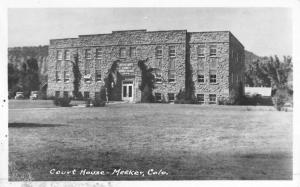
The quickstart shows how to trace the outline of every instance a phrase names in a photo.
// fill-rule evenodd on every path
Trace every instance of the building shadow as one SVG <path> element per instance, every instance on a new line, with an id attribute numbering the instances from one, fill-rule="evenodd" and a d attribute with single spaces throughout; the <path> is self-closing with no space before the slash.
<path id="1" fill-rule="evenodd" d="M 60 124 L 48 124 L 32 123 L 8 123 L 8 127 L 11 128 L 29 128 L 44 127 L 55 127 L 66 126 L 68 125 Z"/>

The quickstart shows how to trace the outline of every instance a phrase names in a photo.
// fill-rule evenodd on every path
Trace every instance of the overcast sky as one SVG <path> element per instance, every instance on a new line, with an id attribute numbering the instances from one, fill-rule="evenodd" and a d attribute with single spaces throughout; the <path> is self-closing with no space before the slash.
<path id="1" fill-rule="evenodd" d="M 292 13 L 290 9 L 278 8 L 174 8 L 97 8 L 75 9 L 65 9 L 61 8 L 51 9 L 36 9 L 9 9 L 8 14 L 8 43 L 9 47 L 22 46 L 48 45 L 50 39 L 75 37 L 85 34 L 94 34 L 109 33 L 116 30 L 147 29 L 148 31 L 185 29 L 191 32 L 206 31 L 229 30 L 239 39 L 246 49 L 262 56 L 276 55 L 292 55 Z"/>

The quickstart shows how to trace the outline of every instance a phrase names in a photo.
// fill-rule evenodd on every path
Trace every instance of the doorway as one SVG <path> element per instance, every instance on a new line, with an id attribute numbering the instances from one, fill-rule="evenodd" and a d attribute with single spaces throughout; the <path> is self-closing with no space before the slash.
<path id="1" fill-rule="evenodd" d="M 133 102 L 133 97 L 134 93 L 133 90 L 134 92 L 133 81 L 131 80 L 124 80 L 122 83 L 122 100 L 124 101 Z"/>

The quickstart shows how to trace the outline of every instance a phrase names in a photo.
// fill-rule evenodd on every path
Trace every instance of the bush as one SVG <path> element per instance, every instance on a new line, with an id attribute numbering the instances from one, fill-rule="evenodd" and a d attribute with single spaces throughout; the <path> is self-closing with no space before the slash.
<path id="1" fill-rule="evenodd" d="M 90 107 L 91 101 L 91 100 L 92 99 L 89 98 L 85 99 L 85 105 L 86 107 Z"/>
<path id="2" fill-rule="evenodd" d="M 277 90 L 275 94 L 272 98 L 273 103 L 275 108 L 279 111 L 281 111 L 286 102 L 288 102 L 290 96 L 287 89 L 279 89 L 281 90 Z"/>
<path id="3" fill-rule="evenodd" d="M 104 107 L 106 104 L 106 102 L 101 99 L 97 98 L 93 100 L 92 103 L 94 107 Z"/>
<path id="4" fill-rule="evenodd" d="M 67 97 L 62 97 L 64 98 L 54 98 L 54 99 L 53 101 L 54 105 L 64 107 L 66 107 L 70 106 L 71 98 Z"/>
<path id="5" fill-rule="evenodd" d="M 221 105 L 232 105 L 233 104 L 231 99 L 227 97 L 219 97 L 218 100 L 218 104 Z"/>

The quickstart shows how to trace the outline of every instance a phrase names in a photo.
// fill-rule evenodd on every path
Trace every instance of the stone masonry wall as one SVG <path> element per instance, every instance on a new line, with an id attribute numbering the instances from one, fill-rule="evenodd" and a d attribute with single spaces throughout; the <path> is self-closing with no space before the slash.
<path id="1" fill-rule="evenodd" d="M 216 94 L 217 98 L 222 97 L 229 97 L 229 84 L 228 80 L 229 74 L 229 32 L 223 31 L 225 32 L 208 32 L 190 33 L 190 39 L 189 43 L 190 51 L 190 61 L 192 76 L 191 74 L 194 85 L 195 91 L 195 97 L 198 94 L 204 94 L 204 103 L 209 103 L 209 94 Z M 197 82 L 197 76 L 198 64 L 200 63 L 200 59 L 197 53 L 197 49 L 199 45 L 204 45 L 204 57 L 200 57 L 204 59 L 204 83 Z M 216 83 L 210 83 L 209 79 L 210 71 L 210 62 L 212 58 L 216 59 L 217 64 L 216 77 L 217 80 Z M 217 51 L 216 56 L 212 57 L 210 55 L 210 46 L 215 44 Z"/>
<path id="2" fill-rule="evenodd" d="M 110 34 L 88 35 L 80 35 L 79 38 L 58 39 L 50 40 L 48 72 L 48 85 L 47 96 L 54 96 L 56 90 L 61 92 L 66 91 L 71 95 L 73 90 L 73 76 L 71 63 L 63 58 L 59 73 L 62 80 L 56 83 L 55 70 L 57 59 L 57 53 L 60 49 L 63 53 L 68 49 L 71 53 L 71 60 L 73 60 L 73 55 L 78 54 L 80 70 L 82 75 L 80 90 L 82 93 L 86 91 L 90 92 L 90 97 L 94 97 L 95 92 L 99 92 L 104 83 L 104 79 L 107 75 L 109 70 L 114 62 L 118 61 L 119 66 L 130 65 L 131 69 L 131 74 L 127 75 L 121 73 L 117 85 L 113 94 L 115 100 L 121 100 L 121 84 L 124 79 L 133 80 L 134 84 L 134 102 L 139 102 L 141 99 L 141 92 L 138 87 L 141 83 L 141 73 L 137 65 L 139 60 L 146 60 L 146 65 L 153 68 L 157 66 L 159 61 L 161 64 L 160 69 L 162 73 L 162 83 L 156 83 L 152 94 L 161 93 L 163 98 L 168 100 L 168 93 L 174 93 L 175 95 L 181 90 L 185 90 L 186 70 L 186 62 L 191 68 L 191 75 L 186 75 L 192 77 L 195 94 L 204 94 L 206 104 L 209 100 L 209 94 L 216 94 L 217 98 L 222 96 L 228 97 L 232 90 L 237 90 L 239 81 L 244 82 L 244 48 L 240 42 L 228 31 L 204 32 L 193 32 L 189 33 L 185 30 L 146 32 L 146 30 L 137 30 L 133 31 L 114 31 Z M 197 82 L 197 72 L 199 60 L 197 53 L 197 48 L 200 44 L 205 46 L 204 65 L 204 83 Z M 212 58 L 217 59 L 217 83 L 209 83 L 209 65 Z M 170 61 L 175 61 L 175 82 L 168 82 L 168 73 Z M 91 78 L 91 82 L 85 82 L 83 78 L 84 72 L 84 64 L 89 61 L 89 66 Z M 96 67 L 101 68 L 101 73 L 102 81 L 95 82 L 95 73 Z M 210 45 L 215 45 L 217 50 L 217 54 L 214 58 L 209 55 Z M 162 46 L 162 59 L 157 59 L 155 55 L 157 46 Z M 175 46 L 175 58 L 169 58 L 169 46 Z M 85 59 L 85 49 L 92 49 L 92 59 Z M 96 49 L 102 49 L 104 55 L 99 59 L 96 58 Z M 63 76 L 64 71 L 68 72 L 70 76 L 70 80 L 64 83 Z M 126 53 L 125 58 L 120 58 L 120 49 L 125 47 Z M 136 56 L 130 56 L 130 47 L 136 47 Z"/>
<path id="3" fill-rule="evenodd" d="M 80 90 L 82 92 L 86 91 L 90 92 L 90 97 L 94 97 L 94 93 L 100 90 L 101 86 L 104 85 L 103 80 L 111 66 L 117 60 L 121 63 L 133 63 L 134 72 L 132 77 L 121 75 L 122 77 L 120 81 L 129 78 L 135 77 L 133 80 L 135 89 L 134 94 L 136 102 L 140 101 L 141 94 L 139 88 L 140 82 L 141 80 L 139 68 L 137 66 L 138 61 L 147 59 L 147 67 L 155 67 L 157 60 L 155 56 L 155 50 L 157 46 L 162 46 L 163 50 L 163 53 L 161 61 L 162 66 L 161 66 L 163 82 L 157 85 L 154 91 L 164 94 L 172 92 L 177 93 L 184 88 L 185 72 L 185 41 L 186 33 L 185 29 L 180 31 L 163 31 L 155 32 L 135 31 L 113 32 L 112 34 L 96 35 L 89 35 L 81 36 L 76 39 L 58 39 L 50 41 L 49 54 L 49 73 L 47 96 L 54 96 L 56 91 L 61 91 L 59 92 L 68 91 L 70 95 L 73 90 L 73 76 L 71 63 L 68 61 L 62 60 L 62 66 L 60 70 L 62 81 L 56 83 L 55 73 L 55 69 L 57 61 L 57 51 L 60 50 L 64 52 L 66 50 L 70 50 L 71 54 L 79 54 L 79 64 L 82 76 L 84 75 L 84 64 L 89 61 L 90 72 L 92 80 L 88 83 L 81 79 Z M 168 46 L 175 46 L 176 54 L 175 62 L 176 66 L 176 82 L 171 84 L 167 84 L 168 74 L 168 61 L 170 60 L 168 54 Z M 95 82 L 95 69 L 98 64 L 101 68 L 102 82 Z M 68 83 L 63 81 L 63 74 L 64 70 L 69 72 L 70 76 L 70 79 Z M 85 49 L 92 49 L 92 59 L 86 59 L 85 57 Z M 103 50 L 103 55 L 101 59 L 96 59 L 96 51 L 99 47 Z M 130 57 L 129 54 L 130 47 L 136 47 L 136 57 Z M 126 52 L 126 58 L 120 58 L 120 48 L 125 48 Z M 120 92 L 117 92 L 116 98 L 121 98 Z M 121 88 L 115 88 L 120 91 Z"/>
<path id="4" fill-rule="evenodd" d="M 245 73 L 245 62 L 244 47 L 230 32 L 230 43 L 229 60 L 230 64 L 229 69 L 229 87 L 230 95 L 239 93 L 240 86 L 242 86 L 243 92 L 242 94 L 244 94 L 244 85 L 245 81 L 244 77 Z"/>

